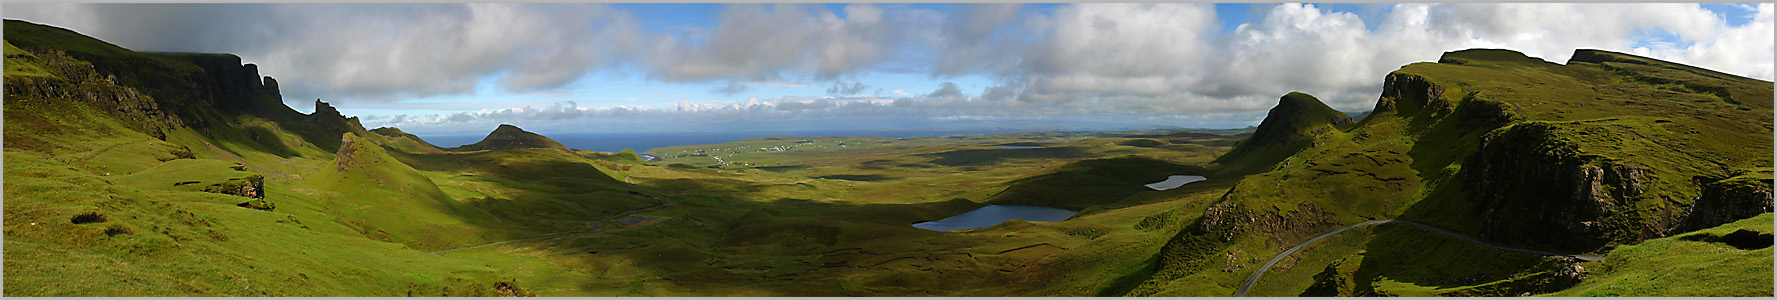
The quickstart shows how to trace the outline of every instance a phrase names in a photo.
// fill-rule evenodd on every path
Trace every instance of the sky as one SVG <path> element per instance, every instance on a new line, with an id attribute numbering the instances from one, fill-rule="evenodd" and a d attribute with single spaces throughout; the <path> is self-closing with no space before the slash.
<path id="1" fill-rule="evenodd" d="M 0 15 L 74 30 L 133 50 L 235 53 L 279 81 L 286 104 L 308 113 L 319 98 L 371 128 L 389 126 L 422 135 L 480 135 L 504 123 L 546 133 L 702 131 L 965 129 L 1106 129 L 1154 127 L 1237 128 L 1256 125 L 1280 96 L 1293 91 L 1311 93 L 1338 110 L 1355 113 L 1372 109 L 1387 73 L 1409 63 L 1435 61 L 1443 52 L 1474 48 L 1505 48 L 1564 64 L 1575 49 L 1600 49 L 1647 56 L 1765 80 L 1773 79 L 1773 5 L 1672 3 L 1400 4 L 1208 4 L 1204 3 L 964 4 L 298 4 L 112 4 L 6 3 Z"/>

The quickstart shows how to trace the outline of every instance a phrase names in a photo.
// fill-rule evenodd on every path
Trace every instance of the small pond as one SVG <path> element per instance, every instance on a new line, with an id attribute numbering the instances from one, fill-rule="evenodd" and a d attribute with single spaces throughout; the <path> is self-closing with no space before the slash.
<path id="1" fill-rule="evenodd" d="M 1035 222 L 1054 222 L 1065 221 L 1078 212 L 1054 208 L 1034 206 L 1004 205 L 990 205 L 975 210 L 940 220 L 912 224 L 913 227 L 937 231 L 947 231 L 990 227 L 1009 220 L 1018 219 Z"/>
<path id="2" fill-rule="evenodd" d="M 1144 185 L 1147 187 L 1156 190 L 1167 190 L 1179 187 L 1185 184 L 1193 182 L 1205 180 L 1206 178 L 1202 176 L 1186 175 L 1172 175 L 1163 181 Z"/>

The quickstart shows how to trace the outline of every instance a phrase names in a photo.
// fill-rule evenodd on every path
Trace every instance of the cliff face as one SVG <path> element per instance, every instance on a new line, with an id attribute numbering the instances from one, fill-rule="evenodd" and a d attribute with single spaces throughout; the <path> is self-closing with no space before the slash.
<path id="1" fill-rule="evenodd" d="M 1723 180 L 1708 183 L 1703 186 L 1701 193 L 1690 208 L 1686 212 L 1684 222 L 1676 231 L 1686 232 L 1718 226 L 1773 211 L 1772 176 L 1768 173 L 1743 175 Z"/>
<path id="2" fill-rule="evenodd" d="M 1340 226 L 1384 218 L 1408 220 L 1471 235 L 1502 245 L 1569 253 L 1590 253 L 1723 223 L 1771 211 L 1771 83 L 1617 53 L 1582 49 L 1569 64 L 1556 64 L 1508 50 L 1477 49 L 1445 53 L 1438 63 L 1413 63 L 1387 75 L 1373 113 L 1347 130 L 1328 121 L 1319 129 L 1275 135 L 1298 117 L 1281 102 L 1255 133 L 1216 163 L 1250 161 L 1257 149 L 1284 149 L 1269 168 L 1257 168 L 1206 209 L 1191 229 L 1179 232 L 1161 249 L 1154 277 L 1142 286 L 1161 286 L 1181 275 L 1205 271 L 1204 265 L 1223 265 L 1221 258 L 1257 250 L 1259 257 Z M 1383 277 L 1420 286 L 1466 286 L 1491 282 L 1471 288 L 1451 289 L 1452 295 L 1518 295 L 1572 282 L 1570 266 L 1501 256 L 1482 259 L 1504 273 L 1455 279 L 1436 276 L 1414 278 L 1412 271 L 1433 266 L 1401 264 L 1470 264 L 1474 257 L 1441 257 L 1424 261 L 1387 261 L 1386 256 L 1349 255 L 1343 265 L 1298 261 L 1297 267 L 1351 274 L 1350 287 L 1326 285 L 1315 289 L 1321 293 L 1387 294 L 1386 287 L 1371 284 Z M 1370 253 L 1416 250 L 1401 244 L 1424 240 L 1420 232 L 1377 230 L 1366 248 Z M 1520 280 L 1509 274 L 1547 276 L 1552 280 Z M 1225 264 L 1237 270 L 1248 262 L 1229 259 Z M 1561 283 L 1516 286 L 1529 281 Z"/>
<path id="3" fill-rule="evenodd" d="M 168 114 L 154 98 L 134 88 L 122 85 L 115 76 L 103 75 L 94 68 L 92 64 L 78 60 L 55 48 L 24 53 L 8 53 L 8 63 L 23 63 L 39 65 L 47 69 L 45 76 L 6 76 L 4 88 L 9 104 L 27 103 L 31 101 L 51 101 L 72 100 L 100 109 L 120 120 L 132 129 L 154 137 L 164 139 L 166 130 L 184 125 L 181 119 Z M 8 135 L 8 139 L 19 141 L 36 138 L 32 137 Z"/>
<path id="4" fill-rule="evenodd" d="M 1585 251 L 1602 246 L 1614 237 L 1631 241 L 1655 237 L 1656 228 L 1642 228 L 1639 221 L 1669 224 L 1676 220 L 1669 209 L 1649 216 L 1627 216 L 1634 210 L 1632 206 L 1647 190 L 1644 184 L 1652 175 L 1650 171 L 1631 162 L 1617 161 L 1581 152 L 1581 147 L 1561 138 L 1566 131 L 1546 123 L 1535 122 L 1515 125 L 1484 137 L 1481 149 L 1465 165 L 1463 178 L 1482 209 L 1480 236 L 1494 240 L 1541 244 L 1565 250 Z M 1652 220 L 1630 220 L 1638 217 Z"/>
<path id="5" fill-rule="evenodd" d="M 1452 108 L 1452 104 L 1444 98 L 1445 88 L 1430 82 L 1422 76 L 1400 73 L 1390 73 L 1384 80 L 1383 93 L 1371 113 L 1396 112 L 1400 115 L 1417 115 L 1423 113 L 1436 115 L 1449 112 Z"/>

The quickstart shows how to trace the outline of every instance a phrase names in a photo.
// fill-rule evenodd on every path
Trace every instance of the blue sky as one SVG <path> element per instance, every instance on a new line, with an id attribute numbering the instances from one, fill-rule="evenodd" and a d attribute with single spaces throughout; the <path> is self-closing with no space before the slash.
<path id="1" fill-rule="evenodd" d="M 1310 92 L 1337 109 L 1358 113 L 1372 107 L 1385 74 L 1407 63 L 1436 60 L 1442 52 L 1472 48 L 1507 48 L 1560 63 L 1579 48 L 1602 49 L 1654 57 L 1769 80 L 1772 76 L 1771 4 L 1190 4 L 816 4 L 812 5 L 676 4 L 5 4 L 4 16 L 64 27 L 136 50 L 235 53 L 281 83 L 287 104 L 307 112 L 317 97 L 363 119 L 366 127 L 393 126 L 424 135 L 479 134 L 505 122 L 548 134 L 605 131 L 696 131 L 780 128 L 907 129 L 1013 127 L 1040 129 L 1096 129 L 1155 126 L 1230 128 L 1254 125 L 1282 93 Z"/>

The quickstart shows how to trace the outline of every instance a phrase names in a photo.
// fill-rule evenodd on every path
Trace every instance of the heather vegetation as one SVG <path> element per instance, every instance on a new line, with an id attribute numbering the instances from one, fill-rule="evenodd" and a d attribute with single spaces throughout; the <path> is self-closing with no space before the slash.
<path id="1" fill-rule="evenodd" d="M 9 20 L 5 23 L 5 295 L 9 296 L 1230 296 L 1272 256 L 1331 230 L 1372 220 L 1395 219 L 1425 224 L 1457 235 L 1397 224 L 1357 228 L 1311 243 L 1267 271 L 1249 291 L 1256 296 L 1771 296 L 1772 83 L 1618 53 L 1583 49 L 1562 65 L 1503 49 L 1448 52 L 1439 62 L 1410 64 L 1389 75 L 1374 110 L 1355 119 L 1304 93 L 1289 93 L 1256 129 L 1056 132 L 910 137 L 772 137 L 721 144 L 638 149 L 662 159 L 648 162 L 633 150 L 609 153 L 571 149 L 541 134 L 502 124 L 478 143 L 445 149 L 397 128 L 368 129 L 319 100 L 311 115 L 285 107 L 275 81 L 230 54 L 138 53 L 59 28 Z M 1008 221 L 986 228 L 942 232 L 910 227 L 988 205 L 1032 205 L 1078 211 L 1062 222 Z M 1500 250 L 1459 236 L 1511 247 L 1602 257 L 1602 262 Z M 1207 179 L 1160 191 L 1143 186 L 1177 174 Z"/>

